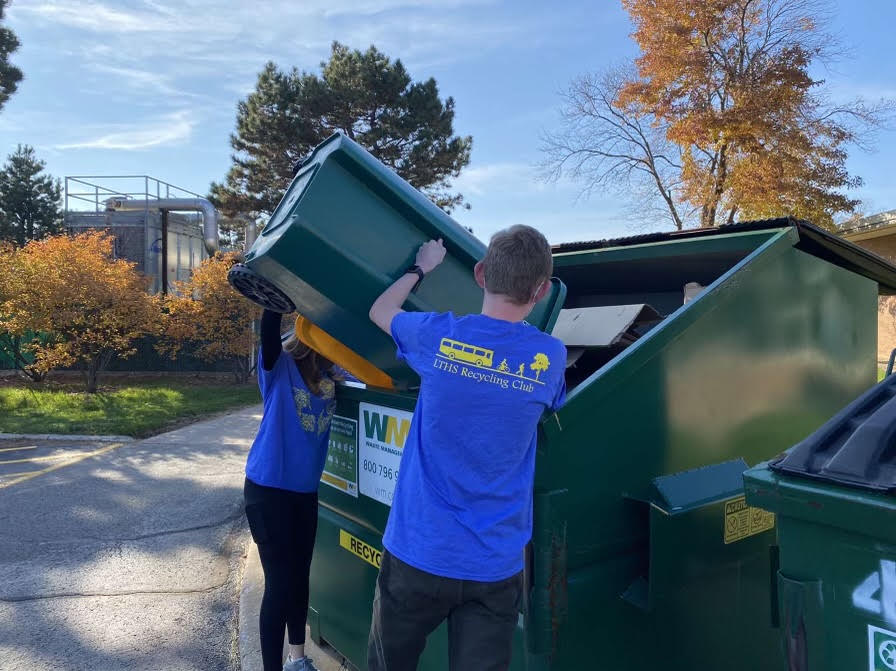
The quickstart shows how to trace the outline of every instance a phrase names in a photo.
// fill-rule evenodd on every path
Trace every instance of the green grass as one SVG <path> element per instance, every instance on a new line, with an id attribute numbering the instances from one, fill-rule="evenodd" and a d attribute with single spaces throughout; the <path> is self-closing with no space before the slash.
<path id="1" fill-rule="evenodd" d="M 258 403 L 260 399 L 257 384 L 238 386 L 217 380 L 211 381 L 151 379 L 138 381 L 126 380 L 103 385 L 97 394 L 84 394 L 77 384 L 29 385 L 23 382 L 0 387 L 0 432 L 19 433 L 106 434 L 145 437 L 213 413 Z"/>

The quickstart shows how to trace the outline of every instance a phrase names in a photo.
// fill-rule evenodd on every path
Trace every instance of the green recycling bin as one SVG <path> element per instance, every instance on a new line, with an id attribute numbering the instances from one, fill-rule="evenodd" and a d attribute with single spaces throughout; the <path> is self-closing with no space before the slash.
<path id="1" fill-rule="evenodd" d="M 485 253 L 485 245 L 424 196 L 341 132 L 335 134 L 319 145 L 297 169 L 293 182 L 245 258 L 245 264 L 231 271 L 229 279 L 236 289 L 261 306 L 282 313 L 298 308 L 304 317 L 328 334 L 340 333 L 339 341 L 391 377 L 396 386 L 405 387 L 417 379 L 406 366 L 397 363 L 391 339 L 365 317 L 375 298 L 413 263 L 418 247 L 429 239 L 443 238 L 448 255 L 440 266 L 438 282 L 427 279 L 408 300 L 408 309 L 464 312 L 479 312 L 482 295 L 471 269 Z M 552 318 L 550 307 L 562 302 L 563 287 L 556 282 L 551 295 L 537 306 L 529 321 L 545 327 Z"/>
<path id="2" fill-rule="evenodd" d="M 742 471 L 781 452 L 820 426 L 875 381 L 877 292 L 896 290 L 896 268 L 825 231 L 794 219 L 781 219 L 702 230 L 555 246 L 555 290 L 528 320 L 568 343 L 567 405 L 540 421 L 533 504 L 534 534 L 526 555 L 526 594 L 514 640 L 513 670 L 577 669 L 743 671 L 787 669 L 773 608 L 776 581 L 774 516 L 746 505 Z M 479 312 L 481 296 L 471 270 L 486 248 L 346 137 L 336 135 L 306 162 L 274 216 L 271 227 L 248 253 L 245 293 L 260 302 L 285 297 L 304 316 L 392 377 L 392 389 L 353 384 L 339 385 L 327 464 L 320 490 L 319 530 L 312 569 L 310 623 L 313 639 L 329 643 L 356 667 L 364 669 L 373 593 L 392 493 L 416 398 L 416 375 L 394 357 L 394 345 L 370 324 L 367 311 L 374 298 L 411 263 L 417 246 L 427 238 L 444 237 L 451 262 L 432 273 L 404 308 Z M 447 637 L 443 627 L 430 636 L 420 669 L 447 670 Z"/>
<path id="3" fill-rule="evenodd" d="M 858 398 L 815 433 L 788 451 L 786 455 L 745 473 L 746 500 L 777 515 L 779 553 L 776 590 L 775 617 L 779 624 L 790 671 L 838 671 L 842 669 L 896 670 L 896 501 L 893 497 L 896 485 L 896 377 L 890 377 Z"/>

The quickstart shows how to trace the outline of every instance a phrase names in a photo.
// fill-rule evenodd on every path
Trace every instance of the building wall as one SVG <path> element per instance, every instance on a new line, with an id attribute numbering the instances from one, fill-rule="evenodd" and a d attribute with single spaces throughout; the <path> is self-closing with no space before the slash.
<path id="1" fill-rule="evenodd" d="M 896 230 L 893 234 L 869 239 L 854 241 L 854 243 L 896 264 Z"/>
<path id="2" fill-rule="evenodd" d="M 884 362 L 888 360 L 891 352 L 896 346 L 896 315 L 891 311 L 896 310 L 896 297 L 880 297 L 879 302 L 878 327 L 878 358 L 879 362 Z"/>
<path id="3" fill-rule="evenodd" d="M 161 217 L 157 209 L 145 211 L 89 212 L 74 211 L 65 213 L 65 222 L 68 229 L 76 233 L 91 229 L 106 230 L 115 237 L 115 256 L 135 262 L 138 270 L 148 276 L 150 293 L 157 293 L 162 289 L 160 276 L 162 271 Z M 199 222 L 199 214 L 171 213 L 168 218 L 168 253 L 167 278 L 169 287 L 176 281 L 188 280 L 192 272 L 207 256 Z"/>
<path id="4" fill-rule="evenodd" d="M 878 362 L 883 363 L 888 361 L 890 354 L 896 346 L 896 315 L 890 310 L 896 310 L 896 297 L 881 297 L 879 301 L 878 324 Z M 896 263 L 896 229 L 892 234 L 863 240 L 851 240 L 855 244 L 868 250 L 886 259 L 892 263 Z"/>

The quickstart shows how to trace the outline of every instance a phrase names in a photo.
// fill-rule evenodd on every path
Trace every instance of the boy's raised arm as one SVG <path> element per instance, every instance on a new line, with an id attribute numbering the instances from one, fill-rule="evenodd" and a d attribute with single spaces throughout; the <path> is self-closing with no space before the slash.
<path id="1" fill-rule="evenodd" d="M 402 306 L 418 282 L 422 281 L 422 277 L 417 272 L 417 268 L 424 274 L 429 273 L 441 263 L 445 256 L 446 251 L 441 238 L 423 244 L 417 252 L 416 264 L 384 291 L 374 302 L 370 309 L 369 314 L 370 319 L 385 332 L 391 335 L 391 323 L 396 314 L 403 311 Z"/>

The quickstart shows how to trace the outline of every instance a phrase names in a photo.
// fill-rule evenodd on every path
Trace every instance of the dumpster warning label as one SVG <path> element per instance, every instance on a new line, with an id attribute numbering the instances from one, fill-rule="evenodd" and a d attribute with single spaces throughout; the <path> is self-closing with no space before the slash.
<path id="1" fill-rule="evenodd" d="M 868 624 L 868 671 L 896 671 L 896 633 Z"/>
<path id="2" fill-rule="evenodd" d="M 775 518 L 774 514 L 761 509 L 747 506 L 744 496 L 725 502 L 724 529 L 724 543 L 729 544 L 774 528 L 775 524 Z"/>
<path id="3" fill-rule="evenodd" d="M 340 547 L 347 550 L 361 559 L 379 569 L 382 557 L 382 552 L 374 547 L 353 536 L 344 530 L 339 529 L 339 541 Z"/>
<path id="4" fill-rule="evenodd" d="M 331 421 L 331 430 L 325 467 L 320 480 L 326 484 L 354 497 L 358 498 L 358 424 L 356 420 L 334 415 Z"/>

